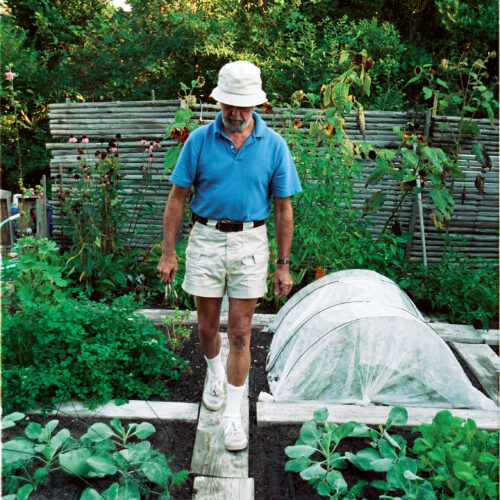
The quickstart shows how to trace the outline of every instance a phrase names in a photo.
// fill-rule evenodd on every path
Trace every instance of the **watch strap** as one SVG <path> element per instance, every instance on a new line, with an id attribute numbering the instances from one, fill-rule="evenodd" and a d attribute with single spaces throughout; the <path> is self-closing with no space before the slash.
<path id="1" fill-rule="evenodd" d="M 288 259 L 277 259 L 276 262 L 278 264 L 283 264 L 290 265 L 290 260 Z"/>

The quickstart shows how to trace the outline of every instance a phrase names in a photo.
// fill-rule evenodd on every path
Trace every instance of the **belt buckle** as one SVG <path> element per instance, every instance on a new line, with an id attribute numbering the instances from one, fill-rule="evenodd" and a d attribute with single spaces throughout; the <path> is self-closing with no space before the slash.
<path id="1" fill-rule="evenodd" d="M 237 230 L 238 229 L 229 229 L 228 225 L 229 226 L 233 226 L 238 223 L 238 222 L 227 219 L 222 219 L 224 220 L 218 220 L 218 221 L 215 227 L 219 230 L 225 232 L 229 232 Z M 224 225 L 226 225 L 226 228 L 223 228 Z"/>

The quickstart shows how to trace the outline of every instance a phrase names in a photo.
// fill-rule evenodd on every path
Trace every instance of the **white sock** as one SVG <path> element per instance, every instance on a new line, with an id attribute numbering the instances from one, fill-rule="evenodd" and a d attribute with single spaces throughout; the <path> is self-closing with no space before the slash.
<path id="1" fill-rule="evenodd" d="M 210 359 L 205 356 L 205 361 L 206 359 L 209 375 L 210 376 L 216 378 L 223 378 L 225 374 L 224 367 L 221 358 L 221 354 L 219 351 L 219 354 L 213 358 Z"/>
<path id="2" fill-rule="evenodd" d="M 244 391 L 245 387 L 244 385 L 239 387 L 227 383 L 227 394 L 226 407 L 224 413 L 224 419 L 241 419 L 241 404 Z"/>

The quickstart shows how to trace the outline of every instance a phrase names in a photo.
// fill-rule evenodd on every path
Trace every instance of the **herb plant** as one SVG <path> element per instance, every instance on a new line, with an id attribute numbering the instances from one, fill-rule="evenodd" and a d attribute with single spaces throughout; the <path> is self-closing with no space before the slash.
<path id="1" fill-rule="evenodd" d="M 77 398 L 94 407 L 113 399 L 126 400 L 131 398 L 146 399 L 153 395 L 168 396 L 166 383 L 172 379 L 177 379 L 188 363 L 172 351 L 165 336 L 149 320 L 135 313 L 137 306 L 133 296 L 123 296 L 108 304 L 104 302 L 93 302 L 81 294 L 79 299 L 69 299 L 53 304 L 26 304 L 23 310 L 11 315 L 4 315 L 2 329 L 2 371 L 3 409 L 7 412 L 17 409 L 29 408 L 38 404 L 51 407 L 58 402 L 66 401 L 71 398 Z"/>

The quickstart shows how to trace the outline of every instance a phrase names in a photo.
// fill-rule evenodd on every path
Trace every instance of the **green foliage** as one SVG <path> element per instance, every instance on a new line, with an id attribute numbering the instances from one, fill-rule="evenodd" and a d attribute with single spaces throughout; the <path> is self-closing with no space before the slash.
<path id="1" fill-rule="evenodd" d="M 13 250 L 17 255 L 17 263 L 13 274 L 12 285 L 13 292 L 3 290 L 3 307 L 12 311 L 22 310 L 27 306 L 45 306 L 65 300 L 69 293 L 66 289 L 69 281 L 64 278 L 64 261 L 60 255 L 58 247 L 54 241 L 47 239 L 36 240 L 31 235 L 17 240 Z"/>
<path id="2" fill-rule="evenodd" d="M 92 478 L 114 477 L 119 479 L 100 494 L 92 486 L 85 489 L 80 498 L 89 500 L 107 498 L 133 499 L 153 493 L 170 500 L 172 488 L 177 484 L 186 481 L 188 470 L 175 473 L 170 469 L 169 463 L 172 457 L 168 458 L 162 453 L 154 449 L 146 438 L 155 432 L 154 426 L 146 421 L 140 424 L 131 423 L 124 427 L 118 419 L 112 419 L 110 425 L 100 422 L 91 425 L 85 434 L 79 439 L 72 438 L 69 429 L 62 429 L 55 433 L 59 420 L 51 420 L 44 426 L 33 421 L 27 425 L 24 432 L 25 436 L 18 436 L 3 445 L 2 461 L 3 477 L 7 494 L 4 499 L 11 500 L 28 498 L 29 494 L 48 482 L 51 472 L 60 469 L 81 479 L 85 478 L 87 485 Z M 11 427 L 25 416 L 21 412 L 5 416 L 2 420 L 2 428 Z"/>
<path id="3" fill-rule="evenodd" d="M 302 478 L 315 488 L 319 495 L 337 499 L 364 498 L 362 488 L 368 484 L 365 480 L 359 481 L 349 490 L 341 471 L 351 464 L 359 470 L 362 479 L 364 471 L 385 472 L 385 479 L 371 481 L 370 486 L 381 491 L 379 498 L 390 499 L 411 499 L 434 500 L 438 498 L 466 499 L 471 498 L 492 499 L 498 497 L 498 432 L 492 433 L 478 429 L 474 420 L 455 417 L 448 411 L 442 411 L 436 414 L 431 424 L 423 424 L 412 431 L 423 436 L 416 439 L 412 448 L 408 450 L 406 441 L 402 436 L 388 432 L 393 425 L 406 425 L 408 418 L 407 410 L 400 407 L 393 407 L 386 423 L 377 430 L 355 422 L 339 425 L 327 423 L 328 413 L 326 408 L 315 411 L 313 419 L 304 423 L 300 431 L 300 436 L 295 445 L 286 447 L 285 452 L 290 459 L 285 466 L 285 470 L 299 473 Z M 337 450 L 341 441 L 347 438 L 369 439 L 368 447 L 354 453 L 346 451 L 343 455 Z"/>
<path id="4" fill-rule="evenodd" d="M 299 472 L 301 477 L 317 490 L 319 495 L 337 499 L 350 499 L 362 497 L 362 487 L 369 484 L 365 481 L 360 481 L 349 490 L 340 469 L 346 469 L 348 462 L 361 471 L 372 471 L 386 473 L 386 481 L 372 481 L 372 486 L 385 492 L 380 498 L 400 498 L 408 500 L 418 498 L 431 500 L 436 498 L 430 483 L 417 475 L 417 461 L 406 456 L 406 441 L 401 436 L 389 434 L 388 430 L 394 425 L 405 425 L 409 416 L 404 408 L 394 407 L 390 412 L 385 426 L 380 426 L 378 431 L 356 422 L 350 422 L 340 425 L 327 423 L 328 413 L 326 408 L 315 411 L 313 420 L 307 421 L 301 428 L 300 437 L 294 446 L 285 447 L 285 454 L 291 458 L 284 467 L 288 471 Z M 370 438 L 369 447 L 361 450 L 355 454 L 348 451 L 343 455 L 336 450 L 343 438 Z M 404 495 L 396 497 L 389 496 L 387 492 L 394 492 L 403 489 Z"/>
<path id="5" fill-rule="evenodd" d="M 163 325 L 166 331 L 166 335 L 170 347 L 174 353 L 179 353 L 182 349 L 183 345 L 189 340 L 192 330 L 192 329 L 182 325 L 190 317 L 190 310 L 187 309 L 182 312 L 176 307 L 172 315 L 167 315 L 164 320 Z"/>
<path id="6" fill-rule="evenodd" d="M 140 274 L 138 268 L 138 241 L 151 225 L 152 216 L 159 212 L 159 202 L 145 202 L 145 193 L 158 191 L 152 181 L 152 176 L 147 166 L 155 151 L 162 147 L 158 139 L 155 143 L 144 140 L 147 151 L 141 167 L 141 177 L 139 182 L 125 179 L 119 161 L 117 142 L 110 142 L 106 150 L 96 152 L 96 161 L 92 163 L 83 148 L 78 148 L 78 167 L 74 169 L 74 176 L 76 180 L 69 189 L 59 194 L 63 209 L 62 225 L 65 236 L 70 239 L 70 248 L 65 255 L 69 275 L 87 295 L 96 297 L 110 295 L 118 289 L 124 289 L 127 284 L 127 276 L 136 276 Z"/>
<path id="7" fill-rule="evenodd" d="M 43 407 L 50 407 L 59 402 L 74 398 L 82 400 L 93 408 L 112 399 L 126 400 L 130 398 L 147 399 L 153 395 L 168 395 L 166 381 L 177 378 L 188 363 L 171 350 L 165 337 L 152 323 L 136 313 L 137 304 L 132 296 L 123 296 L 107 304 L 103 302 L 92 302 L 82 295 L 77 299 L 68 299 L 55 303 L 27 303 L 22 310 L 12 315 L 4 314 L 2 330 L 2 372 L 3 408 L 7 413 L 15 409 L 29 408 L 39 404 Z"/>
<path id="8" fill-rule="evenodd" d="M 427 268 L 422 265 L 416 266 L 405 276 L 399 281 L 399 285 L 408 292 L 419 307 L 439 312 L 442 318 L 454 323 L 473 324 L 479 328 L 489 329 L 489 321 L 498 315 L 498 292 L 499 288 L 498 267 L 496 263 L 477 258 L 472 258 L 452 246 L 447 251 L 438 263 L 430 264 Z"/>
<path id="9" fill-rule="evenodd" d="M 195 94 L 206 101 L 217 79 L 217 73 L 222 64 L 231 60 L 247 59 L 261 66 L 264 86 L 270 97 L 280 95 L 288 99 L 298 87 L 307 92 L 317 92 L 317 82 L 328 81 L 344 72 L 343 63 L 339 62 L 341 51 L 359 53 L 364 50 L 373 55 L 374 63 L 371 76 L 373 97 L 367 105 L 377 109 L 403 109 L 412 105 L 421 88 L 404 86 L 415 66 L 432 63 L 433 57 L 450 59 L 466 51 L 471 60 L 483 58 L 496 47 L 498 9 L 493 0 L 458 2 L 454 0 L 397 3 L 392 0 L 377 0 L 369 5 L 358 0 L 349 3 L 323 0 L 281 2 L 180 0 L 176 2 L 131 0 L 132 11 L 128 13 L 112 8 L 108 0 L 6 0 L 6 6 L 14 16 L 3 15 L 0 33 L 4 71 L 9 66 L 16 74 L 19 108 L 14 113 L 11 99 L 3 95 L 3 186 L 13 190 L 21 173 L 28 185 L 38 183 L 42 172 L 48 173 L 49 153 L 43 146 L 48 139 L 47 104 L 70 98 L 74 100 L 130 100 L 149 99 L 153 89 L 157 98 L 175 98 L 181 82 L 206 78 Z M 496 58 L 488 62 L 489 81 L 494 82 L 497 62 Z M 18 164 L 17 143 L 23 160 L 22 170 Z M 16 139 L 16 122 L 20 135 Z"/>
<path id="10" fill-rule="evenodd" d="M 412 430 L 422 436 L 416 439 L 412 451 L 420 461 L 420 466 L 428 477 L 431 484 L 442 492 L 441 498 L 461 498 L 493 499 L 498 498 L 498 431 L 490 434 L 486 431 L 478 429 L 474 420 L 455 417 L 448 411 L 441 411 L 435 415 L 431 424 L 424 424 Z"/>

